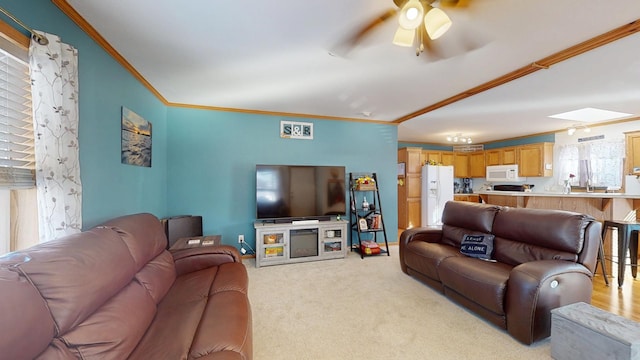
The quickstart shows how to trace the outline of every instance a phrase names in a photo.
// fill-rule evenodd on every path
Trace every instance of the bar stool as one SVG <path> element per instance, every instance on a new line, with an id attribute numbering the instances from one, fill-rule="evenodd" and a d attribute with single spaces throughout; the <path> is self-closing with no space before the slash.
<path id="1" fill-rule="evenodd" d="M 626 262 L 626 256 L 628 250 L 632 269 L 632 276 L 636 279 L 637 271 L 638 245 L 638 233 L 640 230 L 640 223 L 632 221 L 604 220 L 602 231 L 602 239 L 604 240 L 606 233 L 609 228 L 616 228 L 618 232 L 618 283 L 620 288 L 623 285 Z M 604 253 L 601 249 L 599 255 L 603 258 Z"/>
<path id="2" fill-rule="evenodd" d="M 604 250 L 604 246 L 603 239 L 601 236 L 598 252 L 598 261 L 596 264 L 596 269 L 593 273 L 597 272 L 598 262 L 599 262 L 602 272 L 605 283 L 608 288 L 609 284 L 610 286 L 606 271 L 605 261 Z"/>

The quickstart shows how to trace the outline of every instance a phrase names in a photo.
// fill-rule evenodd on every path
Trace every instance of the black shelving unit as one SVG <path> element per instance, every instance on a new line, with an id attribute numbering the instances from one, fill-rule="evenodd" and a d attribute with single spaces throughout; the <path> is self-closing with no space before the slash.
<path id="1" fill-rule="evenodd" d="M 352 235 L 349 240 L 351 251 L 359 252 L 362 258 L 369 255 L 364 252 L 361 247 L 362 241 L 369 240 L 378 243 L 380 233 L 384 240 L 384 248 L 380 242 L 380 254 L 375 255 L 389 254 L 387 235 L 386 234 L 378 185 L 379 184 L 376 173 L 349 173 L 350 203 L 350 224 Z M 367 176 L 374 180 L 367 186 L 358 186 L 356 179 Z M 364 209 L 362 203 L 365 197 L 366 197 L 370 207 L 369 209 Z M 362 221 L 366 222 L 366 226 L 361 226 Z M 357 244 L 354 240 L 357 239 Z"/>

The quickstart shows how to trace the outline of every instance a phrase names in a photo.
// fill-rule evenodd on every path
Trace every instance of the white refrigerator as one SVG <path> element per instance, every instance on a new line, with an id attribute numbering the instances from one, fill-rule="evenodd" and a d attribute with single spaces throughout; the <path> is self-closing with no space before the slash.
<path id="1" fill-rule="evenodd" d="M 426 165 L 422 167 L 421 210 L 421 226 L 429 226 L 442 225 L 442 215 L 445 203 L 454 199 L 454 179 L 453 166 L 438 166 Z"/>

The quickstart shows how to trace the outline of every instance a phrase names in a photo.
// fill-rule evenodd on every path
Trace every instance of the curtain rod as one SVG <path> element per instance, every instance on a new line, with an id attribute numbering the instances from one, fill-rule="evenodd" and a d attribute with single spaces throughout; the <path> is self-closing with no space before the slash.
<path id="1" fill-rule="evenodd" d="M 18 19 L 6 10 L 4 8 L 0 7 L 0 11 L 12 20 L 21 27 L 29 32 L 34 39 L 41 45 L 46 45 L 49 43 L 48 39 L 44 36 L 36 32 L 31 28 Z"/>

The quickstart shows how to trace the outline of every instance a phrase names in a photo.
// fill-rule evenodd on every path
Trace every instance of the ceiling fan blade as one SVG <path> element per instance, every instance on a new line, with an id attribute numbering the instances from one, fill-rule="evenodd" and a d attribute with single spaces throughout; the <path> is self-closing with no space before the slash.
<path id="1" fill-rule="evenodd" d="M 348 43 L 355 45 L 358 43 L 372 31 L 389 20 L 395 17 L 398 13 L 398 9 L 389 9 L 378 16 L 372 20 L 362 25 L 353 35 L 348 38 Z"/>
<path id="2" fill-rule="evenodd" d="M 490 43 L 489 38 L 479 30 L 475 30 L 470 27 L 466 27 L 463 31 L 459 31 L 446 38 L 444 36 L 438 40 L 433 40 L 427 35 L 426 30 L 421 29 L 419 36 L 422 43 L 422 48 L 425 55 L 424 58 L 428 61 L 434 61 L 446 59 L 469 53 L 479 49 Z"/>
<path id="3" fill-rule="evenodd" d="M 447 7 L 468 7 L 471 0 L 439 0 L 439 2 L 440 6 Z"/>
<path id="4" fill-rule="evenodd" d="M 404 5 L 408 0 L 393 0 L 393 1 L 396 5 L 398 8 L 402 8 Z"/>
<path id="5" fill-rule="evenodd" d="M 377 28 L 379 27 L 391 19 L 395 18 L 399 11 L 399 9 L 390 9 L 385 11 L 366 23 L 365 23 L 360 26 L 352 33 L 346 37 L 332 48 L 330 52 L 331 54 L 339 56 L 345 56 L 355 47 Z"/>

